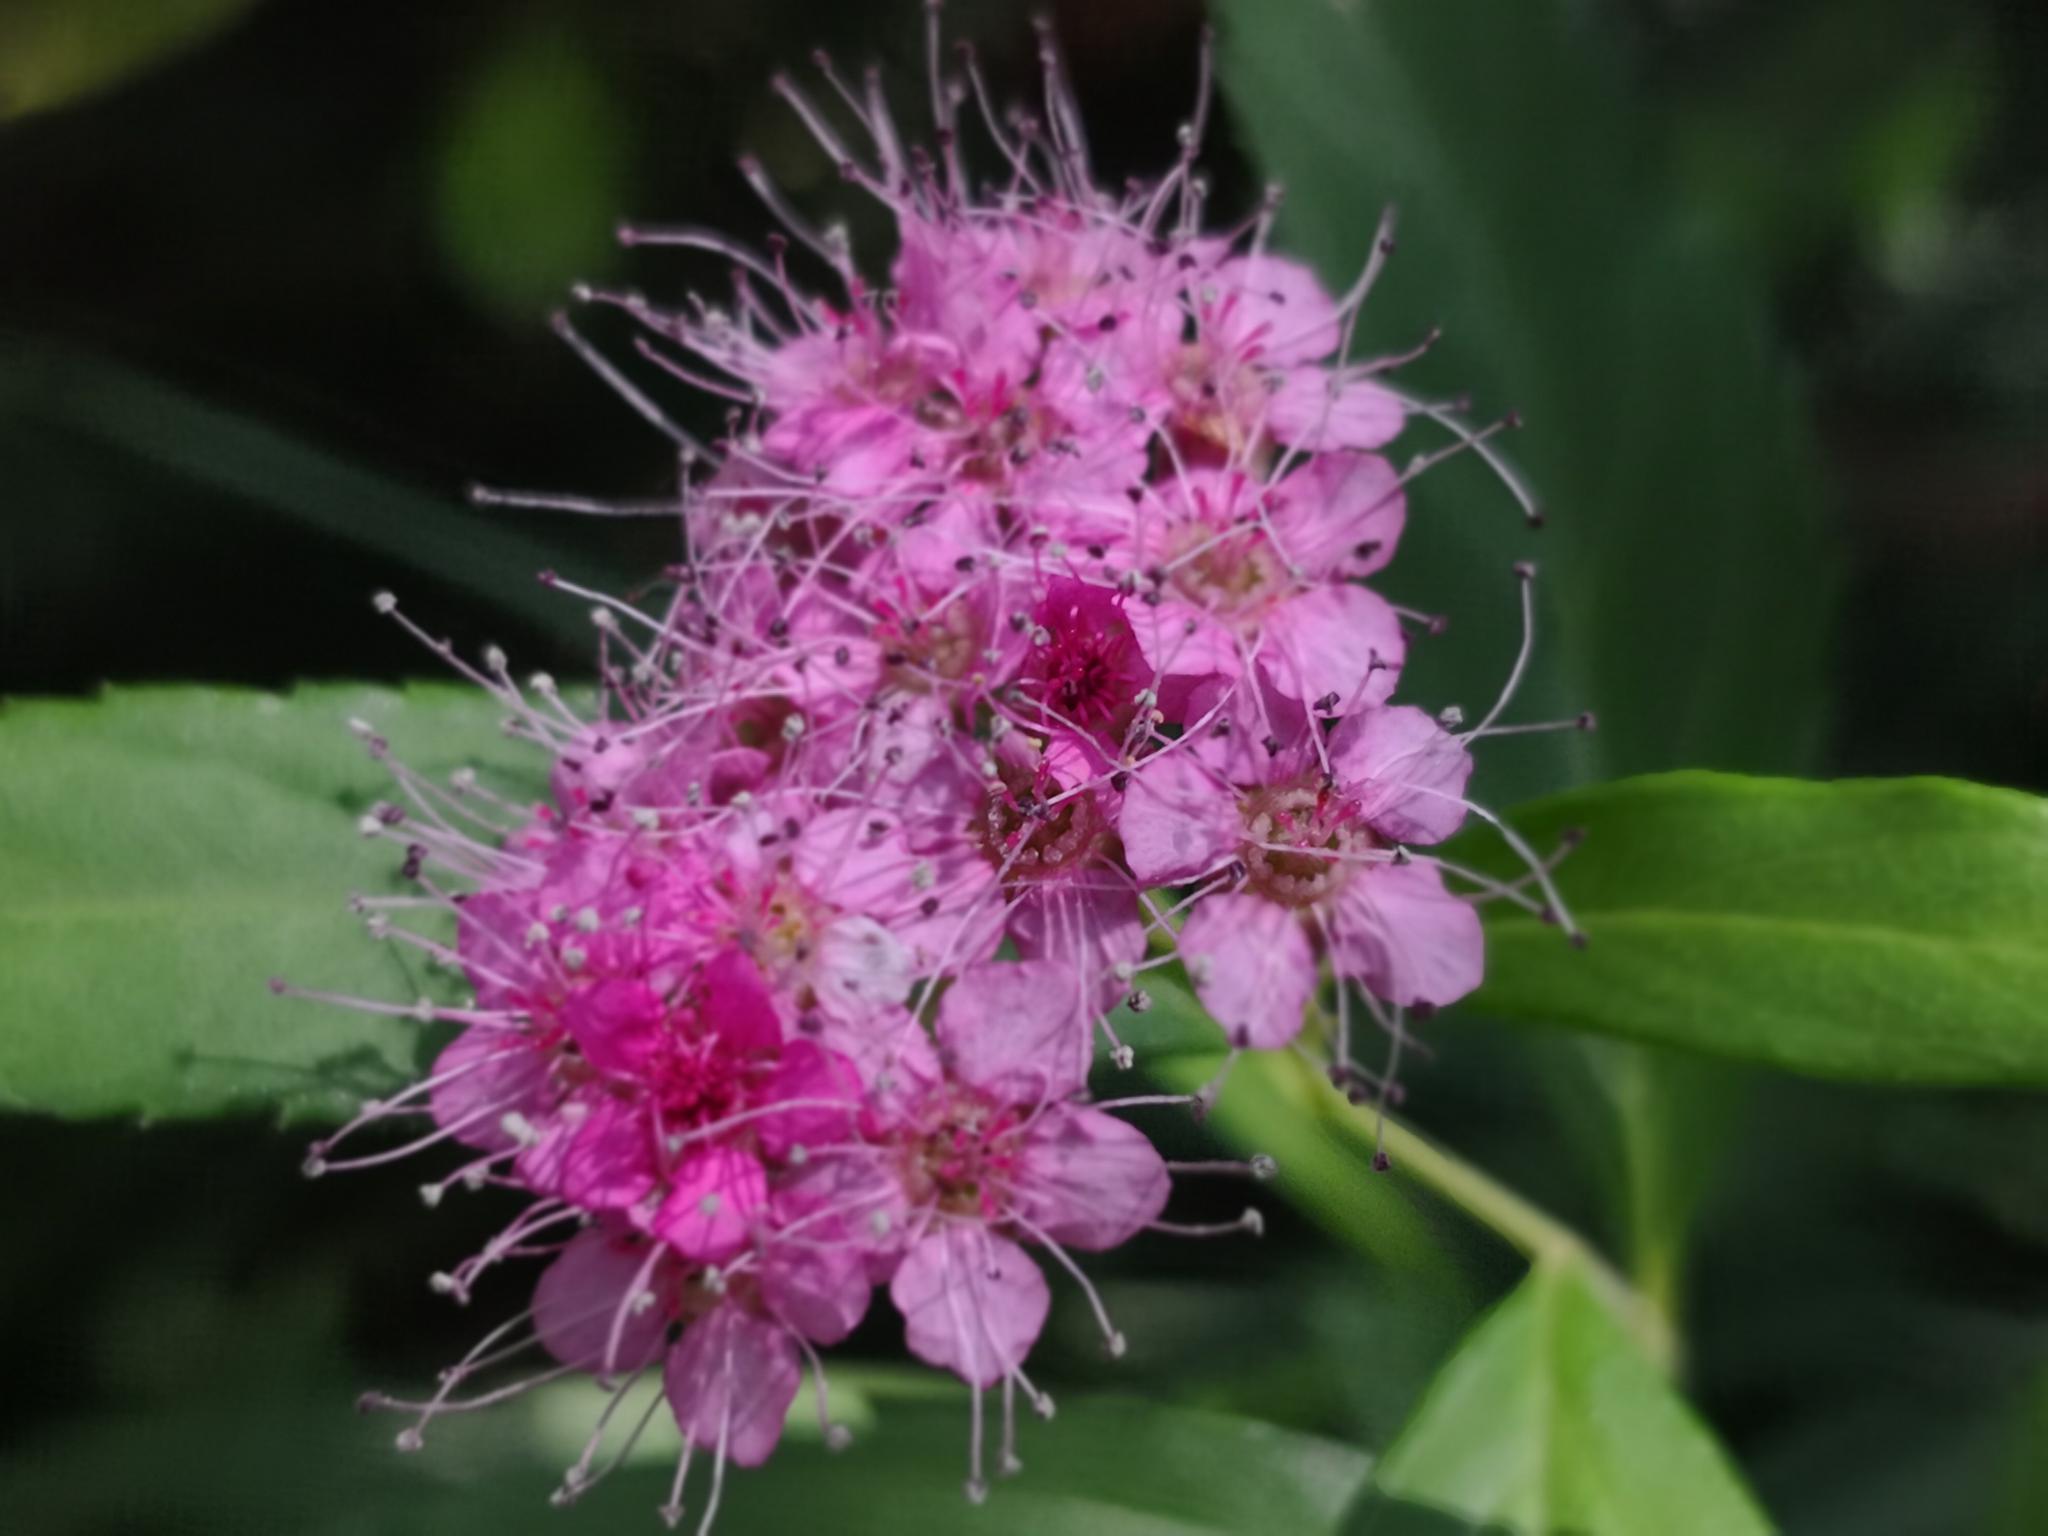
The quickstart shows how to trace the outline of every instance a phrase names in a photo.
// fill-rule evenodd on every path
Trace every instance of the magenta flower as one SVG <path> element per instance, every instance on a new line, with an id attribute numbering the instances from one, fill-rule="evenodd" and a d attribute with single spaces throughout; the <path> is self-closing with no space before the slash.
<path id="1" fill-rule="evenodd" d="M 1140 765 L 1118 823 L 1132 871 L 1146 881 L 1179 883 L 1223 876 L 1197 901 L 1180 934 L 1181 952 L 1202 1002 L 1238 1046 L 1273 1047 L 1293 1039 L 1317 983 L 1319 950 L 1340 977 L 1395 1005 L 1445 1005 L 1473 989 L 1482 975 L 1482 943 L 1476 911 L 1446 890 L 1440 870 L 1406 848 L 1440 842 L 1463 823 L 1471 758 L 1461 743 L 1418 709 L 1392 705 L 1344 717 L 1324 744 L 1312 727 L 1278 750 L 1165 750 Z"/>
<path id="2" fill-rule="evenodd" d="M 564 320 L 560 332 L 682 454 L 685 561 L 634 602 L 545 577 L 591 610 L 598 640 L 598 702 L 578 707 L 545 675 L 518 682 L 498 651 L 471 665 L 380 596 L 376 603 L 486 692 L 548 763 L 546 802 L 521 804 L 466 776 L 433 784 L 361 731 L 398 786 L 361 828 L 400 847 L 413 894 L 359 899 L 372 931 L 467 985 L 461 1003 L 322 998 L 454 1029 L 423 1081 L 375 1103 L 311 1151 L 308 1172 L 379 1165 L 446 1144 L 463 1160 L 421 1193 L 503 1188 L 527 1203 L 481 1250 L 432 1282 L 460 1302 L 507 1259 L 545 1256 L 531 1309 L 496 1329 L 417 1403 L 408 1448 L 433 1419 L 584 1372 L 613 1394 L 558 1497 L 584 1493 L 621 1402 L 656 1371 L 682 1447 L 666 1519 L 678 1521 L 694 1457 L 711 1461 L 701 1532 L 717 1513 L 726 1466 L 767 1460 L 807 1370 L 826 1414 L 824 1361 L 886 1285 L 912 1355 L 971 1387 L 970 1495 L 985 1494 L 982 1393 L 1002 1390 L 1001 1470 L 1015 1470 L 1015 1402 L 1051 1409 L 1025 1368 L 1054 1301 L 1048 1267 L 1074 1280 L 1115 1355 L 1123 1342 L 1077 1259 L 1154 1230 L 1190 1235 L 1258 1230 L 1258 1217 L 1198 1228 L 1162 1222 L 1171 1167 L 1116 1107 L 1201 1102 L 1208 1094 L 1087 1099 L 1099 1037 L 1117 1069 L 1134 1065 L 1111 1016 L 1148 1004 L 1147 977 L 1180 965 L 1235 1052 L 1293 1043 L 1312 1000 L 1334 979 L 1333 1073 L 1352 1088 L 1351 1010 L 1363 1008 L 1399 1043 L 1411 1013 L 1456 1000 L 1483 974 L 1477 901 L 1511 900 L 1569 924 L 1540 859 L 1521 882 L 1486 881 L 1429 852 L 1466 821 L 1472 744 L 1492 733 L 1524 669 L 1470 731 L 1395 702 L 1415 616 L 1368 589 L 1397 553 L 1410 479 L 1376 454 L 1410 419 L 1379 364 L 1347 361 L 1372 270 L 1341 297 L 1265 246 L 1271 206 L 1229 238 L 1201 233 L 1193 144 L 1158 181 L 1110 193 L 1090 183 L 1077 113 L 1053 70 L 1046 121 L 991 128 L 999 181 L 984 194 L 966 172 L 955 107 L 984 90 L 969 60 L 966 82 L 934 78 L 939 153 L 910 152 L 879 100 L 848 93 L 872 142 L 852 148 L 793 85 L 782 89 L 850 181 L 893 216 L 901 241 L 884 291 L 743 162 L 790 235 L 760 255 L 703 230 L 633 230 L 630 241 L 712 252 L 733 275 L 732 296 L 661 311 L 636 294 L 582 293 L 638 322 L 642 359 L 731 407 L 724 436 L 700 443 Z M 533 1345 L 553 1366 L 465 1398 L 463 1387 Z M 479 492 L 479 500 L 622 512 L 582 498 Z M 416 1135 L 357 1155 L 364 1132 L 398 1123 Z M 798 280 L 800 261 L 830 276 L 822 295 Z"/>

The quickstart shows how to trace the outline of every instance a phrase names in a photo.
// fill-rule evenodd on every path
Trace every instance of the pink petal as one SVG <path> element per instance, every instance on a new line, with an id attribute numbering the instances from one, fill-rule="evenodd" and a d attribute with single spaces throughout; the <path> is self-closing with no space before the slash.
<path id="1" fill-rule="evenodd" d="M 669 1355 L 664 1374 L 665 1393 L 680 1429 L 696 1447 L 716 1453 L 722 1445 L 726 1458 L 739 1466 L 757 1466 L 766 1460 L 777 1445 L 802 1375 L 796 1346 L 784 1330 L 729 1303 L 721 1305 L 688 1327 Z"/>
<path id="2" fill-rule="evenodd" d="M 1244 653 L 1235 631 L 1198 605 L 1176 598 L 1166 598 L 1156 605 L 1148 605 L 1132 617 L 1133 630 L 1148 665 L 1160 675 L 1162 700 L 1170 706 L 1176 701 L 1175 691 L 1164 684 L 1167 679 L 1194 680 L 1212 676 L 1238 677 L 1244 669 Z"/>
<path id="3" fill-rule="evenodd" d="M 760 1106 L 799 1100 L 799 1106 L 754 1121 L 754 1133 L 761 1147 L 770 1157 L 785 1157 L 795 1146 L 818 1146 L 846 1140 L 854 1134 L 856 1116 L 863 1103 L 863 1087 L 858 1069 L 850 1059 L 808 1040 L 797 1039 L 785 1046 L 773 1075 L 760 1097 Z"/>
<path id="4" fill-rule="evenodd" d="M 456 1036 L 436 1058 L 432 1076 L 447 1078 L 431 1090 L 430 1105 L 435 1123 L 465 1145 L 488 1151 L 503 1151 L 515 1145 L 515 1139 L 502 1126 L 508 1112 L 534 1119 L 552 1097 L 549 1068 L 552 1053 L 541 1049 L 530 1036 L 520 1031 L 494 1027 L 473 1027 Z"/>
<path id="5" fill-rule="evenodd" d="M 1286 1044 L 1301 1028 L 1303 1012 L 1316 986 L 1317 964 L 1297 912 L 1242 892 L 1211 895 L 1198 902 L 1180 933 L 1179 949 L 1202 1003 L 1234 1044 L 1252 1048 L 1270 1048 Z"/>
<path id="6" fill-rule="evenodd" d="M 1396 614 L 1382 598 L 1362 586 L 1342 583 L 1318 587 L 1281 605 L 1264 621 L 1259 658 L 1276 691 L 1306 706 L 1335 693 L 1338 708 L 1347 711 L 1383 702 L 1394 690 L 1407 645 Z"/>
<path id="7" fill-rule="evenodd" d="M 1393 465 L 1373 454 L 1329 453 L 1317 457 L 1270 492 L 1273 509 L 1268 516 L 1288 559 L 1314 577 L 1337 574 L 1355 578 L 1370 575 L 1390 563 L 1405 523 L 1406 506 Z"/>
<path id="8" fill-rule="evenodd" d="M 1028 892 L 1012 912 L 1009 932 L 1023 960 L 1050 960 L 1065 972 L 1120 994 L 1124 988 L 1113 976 L 1117 966 L 1142 960 L 1147 944 L 1137 897 L 1125 881 L 1105 871 L 1057 881 L 1044 881 Z"/>
<path id="9" fill-rule="evenodd" d="M 642 1291 L 653 1294 L 642 1276 L 655 1249 L 634 1237 L 599 1227 L 581 1231 L 541 1274 L 534 1293 L 534 1325 L 544 1347 L 561 1362 L 598 1374 L 635 1370 L 653 1360 L 661 1348 L 668 1320 L 659 1306 L 631 1303 L 629 1293 L 640 1280 Z"/>
<path id="10" fill-rule="evenodd" d="M 658 994 L 642 981 L 609 977 L 577 989 L 561 1008 L 561 1018 L 589 1062 L 601 1072 L 629 1078 L 644 1072 L 662 1047 L 668 1014 Z"/>
<path id="11" fill-rule="evenodd" d="M 1267 429 L 1280 441 L 1311 453 L 1380 448 L 1398 435 L 1405 425 L 1405 409 L 1400 400 L 1377 384 L 1362 379 L 1334 385 L 1330 370 L 1312 366 L 1289 369 L 1271 398 L 1266 415 Z"/>
<path id="12" fill-rule="evenodd" d="M 951 1370 L 975 1386 L 991 1387 L 1022 1363 L 1041 1331 L 1049 1308 L 1049 1291 L 1042 1273 L 1021 1247 L 976 1225 L 947 1223 L 926 1234 L 909 1250 L 890 1284 L 891 1300 L 905 1319 L 908 1349 L 925 1363 Z"/>
<path id="13" fill-rule="evenodd" d="M 1425 711 L 1409 706 L 1388 706 L 1345 717 L 1330 736 L 1329 751 L 1335 775 L 1355 800 L 1365 821 L 1384 838 L 1400 843 L 1435 843 L 1451 836 L 1462 823 L 1467 810 L 1461 801 L 1474 764 L 1468 751 Z"/>
<path id="14" fill-rule="evenodd" d="M 593 1210 L 623 1210 L 636 1204 L 654 1189 L 657 1180 L 650 1134 L 642 1111 L 594 1087 L 581 1090 L 539 1126 L 539 1139 L 520 1153 L 515 1165 L 519 1176 L 538 1191 L 554 1194 Z"/>
<path id="15" fill-rule="evenodd" d="M 698 1014 L 704 1026 L 719 1037 L 726 1050 L 757 1055 L 775 1050 L 782 1038 L 781 1024 L 762 976 L 752 960 L 737 948 L 723 951 L 704 968 Z"/>
<path id="16" fill-rule="evenodd" d="M 1335 351 L 1341 341 L 1341 322 L 1336 306 L 1313 271 L 1302 264 L 1271 254 L 1225 261 L 1215 271 L 1212 283 L 1222 296 L 1214 310 L 1216 325 L 1233 348 L 1243 347 L 1248 354 L 1273 365 L 1311 362 Z"/>
<path id="17" fill-rule="evenodd" d="M 1029 960 L 972 966 L 961 974 L 942 999 L 935 1033 L 955 1079 L 1004 1103 L 1033 1104 L 1066 1097 L 1084 1087 L 1093 1050 L 1089 1024 L 1077 1005 L 1085 1005 L 1083 981 L 1054 961 Z"/>
<path id="18" fill-rule="evenodd" d="M 754 1217 L 767 1203 L 766 1172 L 754 1156 L 731 1147 L 709 1146 L 695 1152 L 678 1167 L 672 1179 L 670 1192 L 652 1219 L 651 1230 L 685 1257 L 708 1263 L 724 1262 L 745 1247 L 751 1235 Z"/>
<path id="19" fill-rule="evenodd" d="M 1172 883 L 1196 878 L 1226 862 L 1235 851 L 1242 834 L 1235 793 L 1197 759 L 1188 746 L 1171 747 L 1142 761 L 1131 774 L 1117 826 L 1131 871 L 1144 884 Z"/>
<path id="20" fill-rule="evenodd" d="M 1021 1216 L 1057 1242 L 1097 1252 L 1119 1245 L 1158 1217 L 1171 1190 L 1168 1169 L 1150 1141 L 1130 1124 L 1095 1109 L 1057 1107 L 1037 1119 L 1020 1154 L 1015 1189 Z"/>
<path id="21" fill-rule="evenodd" d="M 869 1281 L 886 1280 L 900 1259 L 909 1209 L 907 1198 L 894 1173 L 871 1156 L 856 1154 L 814 1155 L 801 1167 L 782 1174 L 775 1196 L 774 1219 L 779 1230 L 791 1231 L 804 1242 L 845 1248 L 856 1255 Z"/>
<path id="22" fill-rule="evenodd" d="M 1339 894 L 1331 927 L 1334 957 L 1341 975 L 1361 981 L 1375 996 L 1399 1005 L 1452 1003 L 1476 989 L 1484 974 L 1484 947 L 1479 916 L 1471 904 L 1448 893 L 1436 867 L 1421 862 L 1369 866 Z"/>
<path id="23" fill-rule="evenodd" d="M 832 1244 L 807 1228 L 800 1237 L 768 1247 L 760 1270 L 762 1297 L 779 1320 L 817 1345 L 839 1343 L 859 1325 L 871 1300 L 872 1285 L 862 1252 L 849 1244 Z"/>
<path id="24" fill-rule="evenodd" d="M 809 970 L 821 1013 L 838 1020 L 860 1022 L 901 1007 L 913 982 L 914 958 L 904 945 L 877 921 L 867 916 L 845 916 L 832 922 L 819 934 Z"/>

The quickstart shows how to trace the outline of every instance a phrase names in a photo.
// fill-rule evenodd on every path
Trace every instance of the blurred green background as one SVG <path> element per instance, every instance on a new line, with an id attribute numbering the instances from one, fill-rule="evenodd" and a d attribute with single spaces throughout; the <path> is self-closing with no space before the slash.
<path id="1" fill-rule="evenodd" d="M 1387 588 L 1456 622 L 1410 683 L 1425 702 L 1480 702 L 1512 636 L 1511 559 L 1546 561 L 1545 698 L 1603 715 L 1597 744 L 1499 745 L 1477 785 L 1494 804 L 1607 774 L 1689 765 L 1836 775 L 1938 773 L 2048 790 L 2048 15 L 1987 0 L 1615 0 L 1558 5 L 1230 0 L 1211 168 L 1219 208 L 1243 209 L 1270 175 L 1291 184 L 1280 239 L 1343 278 L 1387 198 L 1402 202 L 1403 242 L 1367 328 L 1388 351 L 1445 322 L 1422 382 L 1528 418 L 1514 445 L 1551 518 L 1537 536 L 1465 465 L 1423 483 L 1412 544 Z M 853 66 L 878 60 L 917 120 L 922 7 L 806 1 L 4 0 L 0 48 L 0 695 L 66 694 L 145 679 L 256 684 L 429 676 L 429 658 L 369 612 L 368 593 L 391 584 L 435 630 L 574 677 L 588 626 L 530 579 L 545 564 L 621 585 L 678 554 L 672 528 L 470 509 L 465 481 L 630 497 L 662 494 L 675 465 L 546 325 L 576 279 L 632 283 L 668 299 L 719 274 L 611 242 L 619 215 L 765 232 L 732 160 L 754 151 L 808 209 L 849 220 L 872 268 L 880 234 L 767 86 L 819 45 Z M 1454 1016 L 1408 1080 L 1416 1123 L 1598 1242 L 1683 1325 L 1682 1383 L 1781 1528 L 1805 1536 L 2048 1532 L 2048 1103 L 2041 1095 L 1832 1086 Z M 149 1127 L 0 1118 L 0 1158 L 15 1200 L 0 1250 L 0 1528 L 32 1534 L 650 1528 L 656 1468 L 564 1515 L 545 1505 L 589 1404 L 557 1395 L 461 1427 L 412 1459 L 349 1408 L 359 1391 L 422 1382 L 517 1298 L 516 1284 L 459 1317 L 423 1281 L 501 1224 L 487 1199 L 421 1210 L 410 1170 L 303 1184 L 295 1133 L 262 1119 Z M 965 1414 L 913 1400 L 886 1317 L 862 1332 L 846 1387 L 872 1443 L 837 1459 L 801 1443 L 731 1492 L 731 1530 L 1293 1531 L 1336 1512 L 1466 1326 L 1518 1276 L 1516 1257 L 1427 1197 L 1372 1179 L 1355 1147 L 1303 1151 L 1344 1176 L 1269 1206 L 1263 1244 L 1142 1241 L 1098 1268 L 1133 1351 L 1102 1362 L 1077 1297 L 1062 1293 L 1042 1372 L 1064 1408 L 1025 1441 L 1029 1475 L 979 1512 L 959 1502 Z M 1204 7 L 1189 0 L 1100 0 L 1051 6 L 1107 177 L 1157 170 L 1188 107 Z M 1005 99 L 1035 89 L 1026 9 L 982 0 L 948 7 Z M 1188 1149 L 1282 1133 L 1253 1108 L 1242 1125 L 1174 1131 Z M 1242 1470 L 1236 1505 L 1188 1493 L 1216 1463 Z M 1201 1411 L 1164 1423 L 1131 1400 Z"/>

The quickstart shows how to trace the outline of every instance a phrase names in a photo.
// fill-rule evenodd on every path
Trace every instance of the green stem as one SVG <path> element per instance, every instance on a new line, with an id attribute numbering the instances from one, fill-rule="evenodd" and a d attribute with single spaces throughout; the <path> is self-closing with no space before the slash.
<path id="1" fill-rule="evenodd" d="M 1597 1291 L 1631 1330 L 1652 1360 L 1668 1373 L 1676 1372 L 1679 1360 L 1678 1337 L 1663 1297 L 1640 1290 L 1576 1231 L 1485 1172 L 1383 1112 L 1372 1111 L 1370 1120 L 1320 1084 L 1324 1090 L 1315 1096 L 1325 1116 L 1357 1149 L 1385 1150 L 1392 1174 L 1409 1176 L 1499 1236 L 1538 1269 L 1575 1265 L 1588 1275 Z M 1303 1073 L 1318 1077 L 1306 1063 L 1296 1063 Z M 1313 1008 L 1310 1022 L 1328 1025 Z"/>
<path id="2" fill-rule="evenodd" d="M 1676 1359 L 1676 1340 L 1668 1318 L 1656 1301 L 1635 1288 L 1576 1231 L 1472 1164 L 1390 1117 L 1376 1130 L 1360 1123 L 1358 1115 L 1343 1113 L 1352 1138 L 1370 1138 L 1385 1148 L 1393 1174 L 1409 1176 L 1502 1238 L 1538 1268 L 1580 1266 L 1661 1369 L 1672 1370 Z"/>

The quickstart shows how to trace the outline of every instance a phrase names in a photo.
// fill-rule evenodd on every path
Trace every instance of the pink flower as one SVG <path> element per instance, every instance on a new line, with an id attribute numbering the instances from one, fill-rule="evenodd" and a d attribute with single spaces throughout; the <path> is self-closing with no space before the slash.
<path id="1" fill-rule="evenodd" d="M 1301 707 L 1330 698 L 1332 713 L 1381 704 L 1395 689 L 1407 644 L 1394 610 L 1355 580 L 1378 571 L 1392 558 L 1405 518 L 1405 503 L 1390 465 L 1373 456 L 1330 453 L 1270 485 L 1240 471 L 1195 470 L 1165 485 L 1136 512 L 1128 542 L 1116 547 L 1132 568 L 1147 572 L 1154 585 L 1134 627 L 1139 642 L 1171 701 L 1184 704 L 1188 684 L 1213 676 L 1232 682 L 1264 682 Z"/>
<path id="2" fill-rule="evenodd" d="M 1406 853 L 1406 845 L 1440 842 L 1463 822 L 1470 754 L 1422 711 L 1389 706 L 1340 720 L 1327 745 L 1327 769 L 1306 736 L 1270 756 L 1256 780 L 1234 782 L 1197 748 L 1163 751 L 1141 765 L 1126 796 L 1120 827 L 1133 872 L 1147 881 L 1180 882 L 1227 874 L 1232 888 L 1213 887 L 1196 904 L 1180 934 L 1180 951 L 1203 1002 L 1235 1043 L 1256 1048 L 1285 1044 L 1298 1030 L 1315 985 L 1319 950 L 1339 973 L 1393 1005 L 1448 1004 L 1480 981 L 1483 942 L 1471 903 L 1449 894 L 1435 865 Z"/>
<path id="3" fill-rule="evenodd" d="M 941 1003 L 936 1036 L 943 1068 L 910 1095 L 884 1131 L 904 1193 L 910 1236 L 890 1286 L 913 1353 L 982 1388 L 1016 1376 L 1045 1319 L 1048 1294 L 1043 1277 L 1020 1243 L 1044 1246 L 1071 1269 L 1064 1247 L 1098 1250 L 1118 1245 L 1159 1217 L 1171 1183 L 1165 1164 L 1139 1131 L 1101 1111 L 1067 1101 L 1084 1088 L 1092 1049 L 1059 995 L 1063 977 L 1045 960 L 978 966 L 958 980 Z"/>

